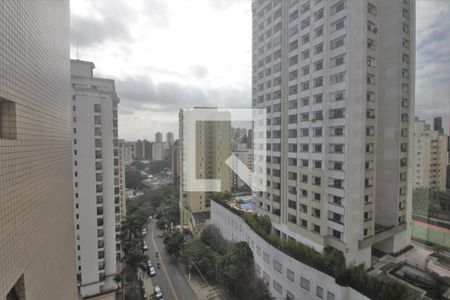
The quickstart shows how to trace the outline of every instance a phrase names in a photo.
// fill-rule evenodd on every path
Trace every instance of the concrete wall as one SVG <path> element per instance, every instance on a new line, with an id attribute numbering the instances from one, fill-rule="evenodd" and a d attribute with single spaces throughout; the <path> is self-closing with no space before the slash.
<path id="1" fill-rule="evenodd" d="M 69 1 L 0 1 L 0 77 L 0 98 L 15 103 L 16 135 L 15 139 L 4 139 L 0 137 L 0 299 L 4 299 L 16 283 L 26 299 L 77 299 L 77 294 L 75 273 L 72 192 L 72 107 L 70 94 L 69 33 Z"/>
<path id="2" fill-rule="evenodd" d="M 362 300 L 369 299 L 351 288 L 338 285 L 333 277 L 308 266 L 296 260 L 270 245 L 255 233 L 241 218 L 213 201 L 211 203 L 211 223 L 218 227 L 225 238 L 236 242 L 241 241 L 246 241 L 250 246 L 253 252 L 255 263 L 256 273 L 265 280 L 268 284 L 269 289 L 275 299 L 286 299 L 289 293 L 294 295 L 295 299 L 320 299 L 316 296 L 318 289 L 322 288 L 323 294 L 323 299 L 348 300 Z M 300 286 L 301 278 L 305 280 L 309 281 L 309 290 Z M 291 279 L 288 278 L 288 272 Z"/>

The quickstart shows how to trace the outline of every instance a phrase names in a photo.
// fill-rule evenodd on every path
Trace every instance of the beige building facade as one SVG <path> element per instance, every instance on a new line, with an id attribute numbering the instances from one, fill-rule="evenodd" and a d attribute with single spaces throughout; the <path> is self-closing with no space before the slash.
<path id="1" fill-rule="evenodd" d="M 241 162 L 251 171 L 253 172 L 253 165 L 254 153 L 253 149 L 249 148 L 247 143 L 237 143 L 236 140 L 233 144 L 233 148 L 232 152 L 239 160 Z M 234 189 L 238 189 L 247 186 L 245 182 L 234 172 L 232 172 L 232 185 Z M 233 169 L 239 168 L 235 165 L 233 165 Z"/>
<path id="2" fill-rule="evenodd" d="M 414 134 L 415 149 L 414 156 L 414 179 L 413 181 L 414 189 L 419 188 L 427 188 L 434 190 L 445 191 L 446 188 L 448 157 L 448 137 L 441 132 L 431 129 L 429 124 L 416 118 Z"/>
<path id="3" fill-rule="evenodd" d="M 57 299 L 78 300 L 75 270 L 75 256 L 72 190 L 72 110 L 70 86 L 69 35 L 69 1 L 0 1 L 0 81 L 0 299 L 52 300 Z"/>
<path id="4" fill-rule="evenodd" d="M 220 179 L 221 183 L 221 192 L 231 191 L 231 169 L 225 164 L 225 160 L 229 158 L 231 154 L 231 123 L 228 121 L 200 121 L 196 123 L 195 131 L 195 152 L 196 158 L 195 173 L 196 179 Z M 186 161 L 193 158 L 188 157 L 184 151 L 183 143 L 187 143 L 192 142 L 186 139 L 186 129 L 183 125 L 184 116 L 183 110 L 181 110 L 179 115 L 180 137 L 179 141 L 181 157 L 180 164 L 180 215 L 181 224 L 185 226 L 196 227 L 197 224 L 206 222 L 209 218 L 211 193 L 198 191 L 186 191 L 184 187 L 187 179 L 182 169 L 186 166 Z M 224 120 L 228 116 L 227 112 L 219 112 L 225 115 Z"/>

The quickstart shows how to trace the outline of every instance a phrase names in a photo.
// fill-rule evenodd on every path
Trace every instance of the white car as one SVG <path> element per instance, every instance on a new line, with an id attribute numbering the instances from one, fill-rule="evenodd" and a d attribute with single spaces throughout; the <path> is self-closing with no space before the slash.
<path id="1" fill-rule="evenodd" d="M 142 230 L 142 235 L 146 235 L 147 231 L 146 227 L 145 229 L 144 227 Z"/>
<path id="2" fill-rule="evenodd" d="M 162 299 L 162 292 L 159 286 L 157 286 L 154 288 L 154 292 L 156 299 Z"/>
<path id="3" fill-rule="evenodd" d="M 148 260 L 147 263 L 148 268 L 149 267 L 153 267 L 151 260 Z"/>
<path id="4" fill-rule="evenodd" d="M 154 267 L 150 267 L 149 269 L 149 273 L 151 277 L 155 276 L 156 275 L 156 271 L 155 271 Z"/>
<path id="5" fill-rule="evenodd" d="M 143 244 L 143 248 L 144 250 L 148 250 L 148 246 L 146 242 L 144 240 Z"/>

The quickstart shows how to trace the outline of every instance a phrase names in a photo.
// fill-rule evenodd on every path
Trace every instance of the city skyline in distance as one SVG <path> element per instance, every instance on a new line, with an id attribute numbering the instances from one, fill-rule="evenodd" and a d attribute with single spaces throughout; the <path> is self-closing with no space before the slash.
<path id="1" fill-rule="evenodd" d="M 128 140 L 153 139 L 156 132 L 172 131 L 178 139 L 178 109 L 196 106 L 212 106 L 236 108 L 251 107 L 251 1 L 242 0 L 224 1 L 202 0 L 187 4 L 180 0 L 164 1 L 157 0 L 128 3 L 122 0 L 113 0 L 114 5 L 109 5 L 110 1 L 91 1 L 71 1 L 71 57 L 95 62 L 101 72 L 99 76 L 114 79 L 122 101 L 119 113 L 119 137 Z M 432 117 L 443 116 L 443 128 L 448 132 L 450 104 L 448 83 L 450 79 L 450 31 L 450 1 L 417 1 L 416 32 L 417 49 L 416 54 L 416 115 L 432 124 Z M 86 29 L 95 27 L 91 34 L 86 34 Z"/>

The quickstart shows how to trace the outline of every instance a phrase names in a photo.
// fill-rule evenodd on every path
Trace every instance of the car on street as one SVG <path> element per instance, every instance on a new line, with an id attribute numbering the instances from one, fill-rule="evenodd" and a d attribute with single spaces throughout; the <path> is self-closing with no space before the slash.
<path id="1" fill-rule="evenodd" d="M 158 237 L 164 237 L 164 235 L 163 231 L 159 231 L 158 233 Z"/>
<path id="2" fill-rule="evenodd" d="M 146 242 L 144 240 L 143 242 L 143 248 L 144 252 L 146 250 L 148 250 L 148 246 Z"/>
<path id="3" fill-rule="evenodd" d="M 146 235 L 147 234 L 147 230 L 148 229 L 144 228 L 142 230 L 142 235 Z"/>
<path id="4" fill-rule="evenodd" d="M 147 266 L 148 268 L 153 267 L 151 260 L 148 260 L 147 262 Z"/>
<path id="5" fill-rule="evenodd" d="M 157 299 L 161 299 L 163 298 L 162 293 L 162 292 L 159 286 L 155 286 L 154 290 L 154 294 L 156 298 Z"/>
<path id="6" fill-rule="evenodd" d="M 149 275 L 152 277 L 156 275 L 156 271 L 155 271 L 154 267 L 149 267 Z"/>

